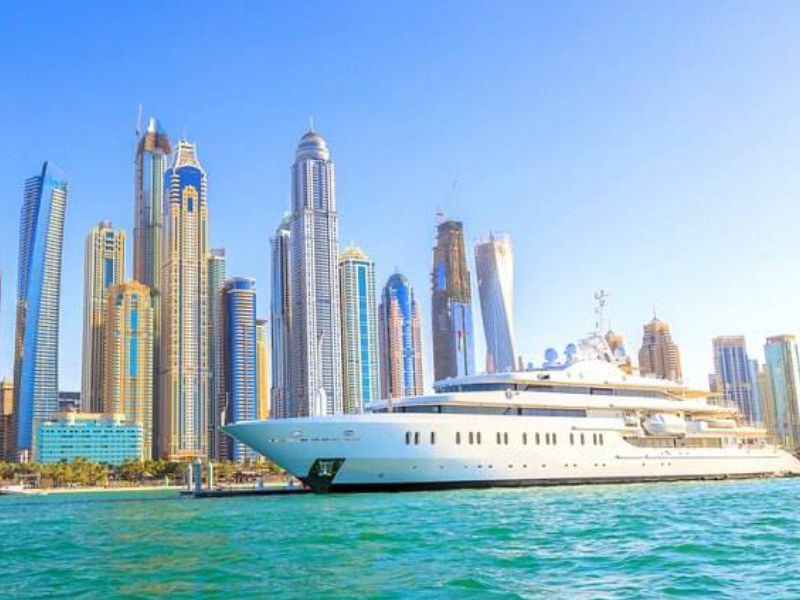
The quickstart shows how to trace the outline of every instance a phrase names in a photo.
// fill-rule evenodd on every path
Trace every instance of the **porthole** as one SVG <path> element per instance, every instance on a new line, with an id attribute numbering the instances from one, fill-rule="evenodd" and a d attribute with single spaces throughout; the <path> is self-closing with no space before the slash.
<path id="1" fill-rule="evenodd" d="M 411 432 L 406 432 L 405 437 L 405 441 L 406 445 L 409 445 L 411 442 Z"/>
<path id="2" fill-rule="evenodd" d="M 414 435 L 414 444 L 417 445 L 420 443 L 420 436 L 419 432 L 415 432 Z"/>

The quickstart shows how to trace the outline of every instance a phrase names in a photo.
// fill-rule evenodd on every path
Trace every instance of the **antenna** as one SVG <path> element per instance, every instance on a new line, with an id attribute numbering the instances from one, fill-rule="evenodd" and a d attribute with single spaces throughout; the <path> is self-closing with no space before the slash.
<path id="1" fill-rule="evenodd" d="M 597 303 L 595 310 L 596 318 L 595 334 L 602 335 L 602 330 L 604 322 L 604 315 L 606 300 L 608 298 L 608 294 L 602 289 L 601 289 L 593 295 Z"/>
<path id="2" fill-rule="evenodd" d="M 314 131 L 314 119 L 312 114 L 309 118 L 309 131 L 312 132 Z"/>
<path id="3" fill-rule="evenodd" d="M 436 210 L 436 216 L 437 224 L 441 224 L 444 220 L 444 213 L 441 207 L 437 205 Z"/>
<path id="4" fill-rule="evenodd" d="M 142 103 L 139 103 L 138 108 L 138 113 L 135 131 L 136 136 L 139 137 L 141 136 L 141 130 L 142 108 Z"/>

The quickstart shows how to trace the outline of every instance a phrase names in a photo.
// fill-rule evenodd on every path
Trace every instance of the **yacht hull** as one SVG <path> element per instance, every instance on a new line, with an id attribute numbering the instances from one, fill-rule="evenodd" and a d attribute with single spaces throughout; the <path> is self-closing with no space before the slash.
<path id="1" fill-rule="evenodd" d="M 757 448 L 736 444 L 715 448 L 674 447 L 670 448 L 642 448 L 628 442 L 626 425 L 619 419 L 403 414 L 373 414 L 244 422 L 226 426 L 227 433 L 265 456 L 318 492 L 339 492 L 427 490 L 463 488 L 513 487 L 724 479 L 800 475 L 800 460 L 771 445 Z"/>

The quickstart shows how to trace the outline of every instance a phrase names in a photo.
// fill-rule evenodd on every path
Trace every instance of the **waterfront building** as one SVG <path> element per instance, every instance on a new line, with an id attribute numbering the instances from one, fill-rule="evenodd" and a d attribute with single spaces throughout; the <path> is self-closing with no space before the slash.
<path id="1" fill-rule="evenodd" d="M 467 264 L 462 223 L 452 220 L 443 220 L 437 227 L 437 243 L 433 250 L 433 267 L 431 276 L 432 294 L 432 318 L 435 381 L 474 374 L 474 343 L 470 273 Z"/>
<path id="2" fill-rule="evenodd" d="M 161 401 L 162 386 L 160 380 L 162 339 L 161 335 L 162 321 L 162 282 L 164 259 L 164 214 L 166 202 L 165 179 L 168 158 L 171 152 L 169 139 L 156 119 L 150 117 L 146 130 L 139 138 L 135 160 L 135 203 L 134 228 L 133 279 L 149 287 L 152 296 L 154 353 L 153 360 L 153 385 L 154 429 L 159 432 L 163 429 L 160 419 L 166 408 Z"/>
<path id="3" fill-rule="evenodd" d="M 481 307 L 481 311 L 486 342 L 486 369 L 487 373 L 500 372 L 509 372 L 515 369 L 515 351 L 513 317 L 513 288 L 514 282 L 513 251 L 510 236 L 490 234 L 489 239 L 479 241 L 475 247 L 476 269 Z"/>
<path id="4" fill-rule="evenodd" d="M 772 389 L 773 415 L 778 442 L 791 450 L 800 448 L 800 364 L 798 360 L 798 350 L 794 335 L 778 335 L 767 338 L 765 346 L 766 366 Z"/>
<path id="5" fill-rule="evenodd" d="M 376 304 L 375 273 L 375 265 L 360 248 L 351 245 L 341 254 L 339 261 L 339 283 L 341 298 L 340 302 L 342 311 L 342 347 L 344 412 L 350 414 L 361 413 L 368 409 L 372 401 L 380 398 L 379 359 L 378 346 L 378 321 Z"/>
<path id="6" fill-rule="evenodd" d="M 325 140 L 312 129 L 302 137 L 295 154 L 292 176 L 291 253 L 291 367 L 292 416 L 338 414 L 343 412 L 341 319 L 338 268 L 339 228 L 335 192 L 334 166 Z"/>
<path id="7" fill-rule="evenodd" d="M 257 381 L 256 387 L 257 393 L 257 412 L 256 419 L 261 420 L 270 418 L 270 358 L 269 325 L 266 319 L 256 319 L 256 325 Z"/>
<path id="8" fill-rule="evenodd" d="M 381 364 L 381 398 L 395 398 L 421 395 L 423 391 L 423 370 L 420 310 L 415 298 L 413 289 L 406 277 L 399 273 L 394 273 L 388 280 L 383 289 L 379 311 L 380 350 Z"/>
<path id="9" fill-rule="evenodd" d="M 207 217 L 207 177 L 197 157 L 195 145 L 182 139 L 178 144 L 173 164 L 165 175 L 168 200 L 165 222 L 164 264 L 162 273 L 161 404 L 159 408 L 159 454 L 163 459 L 180 460 L 208 457 L 208 440 L 210 393 L 209 385 L 210 369 L 208 352 L 209 328 Z"/>
<path id="10" fill-rule="evenodd" d="M 82 356 L 82 382 L 81 391 L 82 411 L 87 412 L 100 412 L 104 410 L 103 393 L 105 325 L 107 302 L 107 291 L 109 287 L 123 282 L 125 277 L 126 234 L 122 229 L 114 229 L 111 223 L 104 221 L 93 227 L 85 240 L 84 289 L 83 343 Z"/>
<path id="11" fill-rule="evenodd" d="M 221 293 L 226 280 L 226 254 L 224 248 L 210 249 L 208 260 L 208 306 L 209 320 L 208 339 L 210 407 L 209 412 L 209 435 L 212 442 L 209 447 L 210 458 L 217 459 L 221 441 L 225 436 L 220 432 L 219 428 L 222 423 L 221 418 L 222 413 L 217 394 L 218 387 L 216 382 L 218 368 L 217 357 L 217 348 L 218 328 L 222 325 L 219 321 L 218 314 L 222 300 Z"/>
<path id="12" fill-rule="evenodd" d="M 272 379 L 271 394 L 271 417 L 276 418 L 286 418 L 296 414 L 290 389 L 291 377 L 291 310 L 290 261 L 291 219 L 287 216 L 282 221 L 271 241 L 271 287 L 270 310 L 272 338 L 271 343 Z"/>
<path id="13" fill-rule="evenodd" d="M 661 321 L 654 316 L 650 322 L 644 325 L 643 341 L 639 354 L 639 367 L 641 374 L 679 382 L 682 378 L 681 362 L 679 349 L 672 339 L 669 325 L 665 322 Z"/>
<path id="14" fill-rule="evenodd" d="M 769 374 L 768 368 L 766 364 L 762 364 L 756 371 L 756 379 L 758 386 L 761 411 L 764 426 L 768 431 L 772 435 L 777 439 L 777 428 L 775 404 L 771 380 Z"/>
<path id="15" fill-rule="evenodd" d="M 721 394 L 723 399 L 736 405 L 745 422 L 752 424 L 760 423 L 762 419 L 758 398 L 758 386 L 755 377 L 754 366 L 747 353 L 745 338 L 741 336 L 719 336 L 712 339 L 713 355 L 715 370 L 715 392 Z"/>
<path id="16" fill-rule="evenodd" d="M 0 462 L 14 460 L 13 453 L 13 449 L 15 445 L 13 438 L 13 383 L 4 378 L 0 383 Z"/>
<path id="17" fill-rule="evenodd" d="M 14 366 L 14 408 L 15 454 L 19 460 L 28 461 L 31 456 L 34 420 L 46 418 L 57 409 L 58 386 L 59 324 L 61 268 L 64 220 L 67 201 L 67 184 L 62 173 L 47 161 L 39 174 L 26 180 L 20 223 L 19 263 Z"/>
<path id="18" fill-rule="evenodd" d="M 256 305 L 256 289 L 255 280 L 241 277 L 234 277 L 225 282 L 221 293 L 219 338 L 218 343 L 218 396 L 224 416 L 223 424 L 257 420 L 258 404 Z M 258 455 L 249 447 L 220 432 L 219 458 L 241 462 L 257 459 Z"/>
<path id="19" fill-rule="evenodd" d="M 62 461 L 71 462 L 78 458 L 109 465 L 119 465 L 128 460 L 140 460 L 142 453 L 143 434 L 141 424 L 127 420 L 124 414 L 76 413 L 72 412 L 62 413 L 57 412 L 44 419 L 35 419 L 34 456 L 37 462 L 45 464 L 57 463 Z"/>
<path id="20" fill-rule="evenodd" d="M 148 460 L 154 457 L 153 418 L 154 409 L 153 402 L 154 313 L 150 288 L 138 282 L 133 281 L 110 287 L 108 293 L 108 306 L 105 327 L 105 368 L 103 400 L 103 412 L 124 415 L 125 420 L 139 423 L 142 432 L 141 459 Z"/>

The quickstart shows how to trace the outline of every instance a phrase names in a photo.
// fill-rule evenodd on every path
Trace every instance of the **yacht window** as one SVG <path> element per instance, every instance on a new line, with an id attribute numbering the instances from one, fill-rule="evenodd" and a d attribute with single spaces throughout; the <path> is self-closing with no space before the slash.
<path id="1" fill-rule="evenodd" d="M 430 444 L 433 445 L 436 443 L 436 439 L 435 432 L 432 431 L 430 434 Z"/>
<path id="2" fill-rule="evenodd" d="M 593 445 L 597 445 L 597 436 L 594 432 L 593 435 Z"/>
<path id="3" fill-rule="evenodd" d="M 599 434 L 599 441 L 600 445 L 604 445 L 603 434 Z"/>
<path id="4" fill-rule="evenodd" d="M 477 444 L 481 444 L 481 432 L 477 432 L 476 436 L 477 438 Z"/>
<path id="5" fill-rule="evenodd" d="M 572 433 L 570 433 L 570 444 L 573 445 L 574 445 L 574 434 Z"/>
<path id="6" fill-rule="evenodd" d="M 585 445 L 585 437 L 583 433 L 581 433 L 580 436 L 581 445 Z"/>
<path id="7" fill-rule="evenodd" d="M 522 436 L 524 446 L 525 445 L 527 445 L 528 441 L 527 433 L 523 433 Z"/>
<path id="8" fill-rule="evenodd" d="M 551 434 L 547 433 L 545 435 L 545 441 L 546 445 L 549 445 L 550 443 L 550 435 Z"/>
<path id="9" fill-rule="evenodd" d="M 507 445 L 508 445 L 509 441 L 508 440 L 508 433 L 504 433 L 504 444 Z"/>
<path id="10" fill-rule="evenodd" d="M 405 441 L 406 445 L 409 445 L 411 441 L 411 432 L 406 432 L 405 437 Z"/>
<path id="11" fill-rule="evenodd" d="M 499 432 L 497 432 L 496 437 L 496 441 L 498 445 L 501 444 L 501 433 Z"/>
<path id="12" fill-rule="evenodd" d="M 456 444 L 460 445 L 461 441 L 461 437 L 460 432 L 456 432 Z"/>
<path id="13" fill-rule="evenodd" d="M 536 445 L 540 445 L 540 434 L 537 432 L 535 435 L 535 441 Z"/>
<path id="14" fill-rule="evenodd" d="M 417 445 L 418 445 L 420 440 L 420 436 L 419 432 L 415 432 L 414 435 L 414 444 Z"/>
<path id="15" fill-rule="evenodd" d="M 473 432 L 469 432 L 469 444 L 473 444 L 474 442 Z"/>
<path id="16" fill-rule="evenodd" d="M 586 409 L 562 409 L 540 408 L 522 408 L 520 412 L 524 416 L 539 416 L 562 417 L 571 417 L 586 418 Z"/>
<path id="17" fill-rule="evenodd" d="M 557 443 L 557 438 L 555 433 L 552 434 L 552 439 L 553 445 L 556 445 Z"/>

